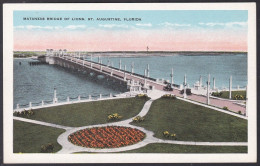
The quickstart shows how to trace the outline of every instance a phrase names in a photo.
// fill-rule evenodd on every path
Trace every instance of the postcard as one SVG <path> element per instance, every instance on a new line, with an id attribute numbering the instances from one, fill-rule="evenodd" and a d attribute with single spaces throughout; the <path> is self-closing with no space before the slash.
<path id="1" fill-rule="evenodd" d="M 256 162 L 256 12 L 256 3 L 157 3 L 107 4 L 103 3 L 65 4 L 47 4 L 4 4 L 3 20 L 4 40 L 4 51 L 3 55 L 4 65 L 4 163 L 159 163 Z"/>

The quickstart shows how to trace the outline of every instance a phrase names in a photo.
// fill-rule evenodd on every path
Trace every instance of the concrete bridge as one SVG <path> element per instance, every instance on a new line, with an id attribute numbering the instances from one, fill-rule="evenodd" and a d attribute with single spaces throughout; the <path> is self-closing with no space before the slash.
<path id="1" fill-rule="evenodd" d="M 127 85 L 127 88 L 132 92 L 146 92 L 154 89 L 163 91 L 167 83 L 161 82 L 156 79 L 150 77 L 149 70 L 149 64 L 144 71 L 144 75 L 134 73 L 134 63 L 132 63 L 131 68 L 131 72 L 126 71 L 126 65 L 122 69 L 121 59 L 118 65 L 118 68 L 112 67 L 109 61 L 106 65 L 102 63 L 102 59 L 99 57 L 97 62 L 92 61 L 92 55 L 89 61 L 85 59 L 85 55 L 81 55 L 80 53 L 68 53 L 64 50 L 55 51 L 51 49 L 47 49 L 47 54 L 38 58 L 40 61 L 45 62 L 49 64 L 54 64 L 69 68 L 75 69 L 79 71 L 83 71 L 97 75 L 95 76 L 102 75 L 107 79 L 111 79 L 115 82 L 117 81 L 118 83 Z M 186 90 L 187 86 L 186 79 L 186 74 L 184 80 L 184 84 L 180 86 L 173 84 L 173 70 L 171 74 L 171 84 L 174 90 L 168 92 L 180 97 L 209 105 L 215 106 L 220 108 L 227 107 L 232 111 L 236 112 L 240 112 L 246 116 L 247 116 L 246 106 L 242 104 L 237 101 L 216 98 L 209 95 L 210 90 L 209 85 L 210 79 L 208 78 L 207 92 L 206 95 L 207 96 L 198 94 L 186 95 Z M 181 90 L 184 90 L 184 94 L 180 94 Z M 215 80 L 213 83 L 215 89 Z M 232 88 L 232 80 L 230 86 Z M 231 89 L 230 91 L 230 97 L 231 95 Z"/>

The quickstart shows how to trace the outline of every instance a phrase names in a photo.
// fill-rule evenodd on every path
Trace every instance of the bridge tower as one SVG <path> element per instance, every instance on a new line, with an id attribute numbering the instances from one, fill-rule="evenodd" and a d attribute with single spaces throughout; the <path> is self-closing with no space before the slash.
<path id="1" fill-rule="evenodd" d="M 187 98 L 186 89 L 187 84 L 186 79 L 186 75 L 185 73 L 184 79 L 184 83 L 183 84 L 184 88 L 184 92 L 183 97 L 186 99 Z"/>
<path id="2" fill-rule="evenodd" d="M 229 99 L 233 98 L 232 97 L 232 76 L 230 76 L 229 83 Z"/>
<path id="3" fill-rule="evenodd" d="M 132 62 L 131 67 L 131 72 L 133 75 L 134 71 L 134 62 Z"/>

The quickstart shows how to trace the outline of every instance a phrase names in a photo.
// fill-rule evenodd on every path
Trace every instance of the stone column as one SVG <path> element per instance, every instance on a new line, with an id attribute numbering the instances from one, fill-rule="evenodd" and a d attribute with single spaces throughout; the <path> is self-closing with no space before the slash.
<path id="1" fill-rule="evenodd" d="M 44 101 L 42 99 L 42 106 L 44 106 Z"/>
<path id="2" fill-rule="evenodd" d="M 202 76 L 200 76 L 199 84 L 201 88 L 202 86 Z"/>
<path id="3" fill-rule="evenodd" d="M 68 98 L 67 96 L 67 102 L 71 101 L 70 100 L 69 96 Z"/>
<path id="4" fill-rule="evenodd" d="M 232 99 L 232 76 L 230 76 L 229 85 L 229 99 Z"/>
<path id="5" fill-rule="evenodd" d="M 32 102 L 29 102 L 29 108 L 33 107 L 32 106 Z"/>
<path id="6" fill-rule="evenodd" d="M 102 65 L 100 65 L 100 71 L 102 71 Z"/>
<path id="7" fill-rule="evenodd" d="M 240 88 L 238 84 L 237 87 L 238 91 Z"/>
<path id="8" fill-rule="evenodd" d="M 91 95 L 89 95 L 89 100 L 91 100 Z"/>
<path id="9" fill-rule="evenodd" d="M 187 97 L 186 90 L 187 81 L 186 83 L 186 75 L 185 73 L 184 79 L 184 83 L 183 84 L 184 88 L 184 92 L 183 96 L 186 100 Z"/>
<path id="10" fill-rule="evenodd" d="M 19 109 L 19 105 L 18 103 L 16 109 Z"/>
<path id="11" fill-rule="evenodd" d="M 144 69 L 144 87 L 146 87 L 147 81 L 146 83 L 147 70 L 148 69 Z"/>
<path id="12" fill-rule="evenodd" d="M 56 88 L 54 88 L 54 95 L 53 100 L 53 104 L 58 102 L 58 100 L 56 96 Z"/>
<path id="13" fill-rule="evenodd" d="M 120 58 L 119 65 L 119 70 L 121 70 L 121 60 Z"/>
<path id="14" fill-rule="evenodd" d="M 150 76 L 149 64 L 147 64 L 147 77 L 151 77 Z"/>
<path id="15" fill-rule="evenodd" d="M 210 74 L 208 75 L 207 88 L 207 103 L 209 106 L 210 102 L 209 94 L 210 88 Z"/>
<path id="16" fill-rule="evenodd" d="M 132 62 L 131 67 L 131 72 L 133 75 L 134 71 L 134 62 Z"/>
<path id="17" fill-rule="evenodd" d="M 102 99 L 102 94 L 100 94 L 100 99 Z"/>
<path id="18" fill-rule="evenodd" d="M 78 97 L 78 101 L 82 100 L 81 99 L 80 94 Z"/>
<path id="19" fill-rule="evenodd" d="M 98 63 L 101 63 L 100 59 L 101 60 L 99 55 L 98 57 Z"/>
<path id="20" fill-rule="evenodd" d="M 110 98 L 112 98 L 112 93 L 110 93 Z"/>
<path id="21" fill-rule="evenodd" d="M 113 76 L 113 69 L 111 69 L 111 71 L 110 75 Z"/>
<path id="22" fill-rule="evenodd" d="M 126 81 L 126 64 L 124 67 L 124 81 Z"/>

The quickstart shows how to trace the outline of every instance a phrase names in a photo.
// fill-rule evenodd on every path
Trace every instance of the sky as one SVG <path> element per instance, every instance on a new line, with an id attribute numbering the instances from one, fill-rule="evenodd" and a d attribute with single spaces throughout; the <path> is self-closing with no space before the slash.
<path id="1" fill-rule="evenodd" d="M 246 10 L 169 10 L 148 10 L 144 11 L 132 10 L 106 10 L 98 11 L 94 10 L 82 11 L 14 11 L 13 23 L 14 27 L 14 50 L 18 51 L 29 50 L 33 51 L 51 49 L 66 49 L 70 51 L 145 51 L 148 45 L 150 51 L 247 51 L 248 13 Z M 98 19 L 100 18 L 118 18 L 121 20 L 111 21 L 103 21 Z M 61 20 L 47 20 L 47 18 L 61 18 Z M 30 20 L 30 18 L 41 18 L 45 20 Z M 81 18 L 85 20 L 78 20 L 75 18 Z M 130 18 L 136 18 L 136 20 L 130 20 Z"/>

